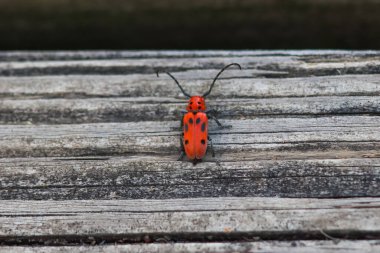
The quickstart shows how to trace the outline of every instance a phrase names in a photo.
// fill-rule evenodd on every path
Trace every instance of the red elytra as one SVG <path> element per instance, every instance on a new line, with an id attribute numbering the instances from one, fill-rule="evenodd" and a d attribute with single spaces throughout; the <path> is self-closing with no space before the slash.
<path id="1" fill-rule="evenodd" d="M 215 120 L 219 127 L 223 127 L 214 114 L 216 110 L 206 110 L 205 97 L 209 95 L 217 79 L 223 71 L 232 66 L 237 66 L 241 69 L 240 65 L 236 63 L 232 63 L 221 69 L 214 79 L 208 91 L 201 96 L 191 96 L 187 93 L 184 90 L 174 76 L 168 72 L 164 72 L 172 78 L 185 96 L 190 98 L 181 122 L 182 134 L 180 143 L 181 145 L 181 154 L 178 160 L 182 159 L 184 155 L 195 164 L 200 161 L 206 154 L 208 145 L 208 141 L 210 141 L 212 154 L 213 158 L 215 155 L 211 139 L 208 134 L 208 119 L 211 118 Z"/>

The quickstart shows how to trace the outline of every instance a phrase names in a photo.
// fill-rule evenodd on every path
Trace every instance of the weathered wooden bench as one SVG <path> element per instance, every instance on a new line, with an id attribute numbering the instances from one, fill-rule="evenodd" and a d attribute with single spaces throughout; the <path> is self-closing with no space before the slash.
<path id="1" fill-rule="evenodd" d="M 369 252 L 380 251 L 380 52 L 320 51 L 96 51 L 88 52 L 0 52 L 0 251 L 22 252 L 26 251 L 109 252 L 121 251 L 142 252 L 188 251 L 225 252 L 237 251 L 252 252 L 336 252 Z M 217 71 L 227 63 L 241 63 L 242 71 L 231 69 L 223 73 L 209 98 L 209 106 L 219 111 L 219 118 L 224 123 L 232 125 L 232 129 L 220 129 L 212 123 L 210 129 L 216 152 L 216 158 L 207 155 L 203 162 L 195 166 L 187 161 L 175 161 L 179 153 L 179 132 L 172 130 L 179 125 L 180 113 L 186 101 L 170 78 L 163 76 L 157 78 L 154 72 L 158 69 L 171 71 L 192 95 L 206 90 Z"/>

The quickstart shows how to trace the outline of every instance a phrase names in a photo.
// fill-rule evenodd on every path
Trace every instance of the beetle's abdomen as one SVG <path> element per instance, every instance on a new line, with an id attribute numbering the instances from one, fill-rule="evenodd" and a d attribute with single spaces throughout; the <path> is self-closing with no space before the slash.
<path id="1" fill-rule="evenodd" d="M 208 120 L 207 115 L 203 112 L 189 112 L 184 115 L 183 121 L 183 143 L 187 157 L 191 160 L 197 159 L 201 159 L 205 156 L 207 149 L 208 125 Z"/>

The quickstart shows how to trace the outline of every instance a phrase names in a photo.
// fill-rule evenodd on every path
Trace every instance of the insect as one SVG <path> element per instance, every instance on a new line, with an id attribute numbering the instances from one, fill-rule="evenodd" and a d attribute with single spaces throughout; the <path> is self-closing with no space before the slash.
<path id="1" fill-rule="evenodd" d="M 185 111 L 183 113 L 181 124 L 182 134 L 180 139 L 181 153 L 178 160 L 181 160 L 186 153 L 187 158 L 192 161 L 194 165 L 198 162 L 200 162 L 207 152 L 208 142 L 210 142 L 210 146 L 213 158 L 215 156 L 212 141 L 208 134 L 208 119 L 213 119 L 219 127 L 224 127 L 218 120 L 215 115 L 216 111 L 214 110 L 206 110 L 205 98 L 209 95 L 216 81 L 223 71 L 232 66 L 237 66 L 241 71 L 241 66 L 236 63 L 232 63 L 221 69 L 214 79 L 208 91 L 201 96 L 192 96 L 187 93 L 172 74 L 168 72 L 164 72 L 172 78 L 185 96 L 189 98 L 188 104 Z M 159 76 L 158 71 L 156 76 Z"/>

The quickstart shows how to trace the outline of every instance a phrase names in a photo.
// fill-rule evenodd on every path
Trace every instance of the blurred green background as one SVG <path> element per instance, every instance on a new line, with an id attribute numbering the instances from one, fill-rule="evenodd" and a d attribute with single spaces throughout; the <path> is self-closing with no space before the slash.
<path id="1" fill-rule="evenodd" d="M 0 0 L 0 50 L 39 49 L 298 49 L 313 48 L 322 49 L 329 48 L 352 49 L 380 49 L 380 0 L 150 0 Z"/>

